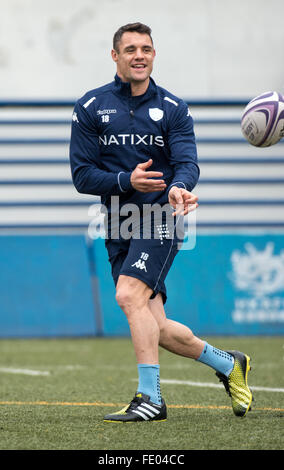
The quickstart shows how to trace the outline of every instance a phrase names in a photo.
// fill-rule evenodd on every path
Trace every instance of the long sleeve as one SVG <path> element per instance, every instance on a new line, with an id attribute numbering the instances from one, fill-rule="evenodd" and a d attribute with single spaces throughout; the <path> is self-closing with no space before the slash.
<path id="1" fill-rule="evenodd" d="M 186 103 L 180 102 L 177 108 L 168 131 L 168 144 L 170 148 L 170 164 L 174 169 L 174 175 L 170 187 L 174 185 L 180 187 L 182 187 L 190 191 L 194 188 L 198 181 L 200 172 L 197 160 L 197 154 L 194 130 L 193 129 L 193 120 L 190 114 Z"/>
<path id="2" fill-rule="evenodd" d="M 70 148 L 70 161 L 73 183 L 78 192 L 100 196 L 120 195 L 126 192 L 132 188 L 130 181 L 131 172 L 118 172 L 118 173 L 107 171 L 101 168 L 100 159 L 100 151 L 98 134 L 94 124 L 91 121 L 86 111 L 79 102 L 75 106 L 72 121 Z"/>

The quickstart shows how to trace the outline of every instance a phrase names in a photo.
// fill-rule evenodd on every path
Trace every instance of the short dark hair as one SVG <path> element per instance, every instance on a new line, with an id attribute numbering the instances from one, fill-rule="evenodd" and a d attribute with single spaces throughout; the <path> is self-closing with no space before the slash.
<path id="1" fill-rule="evenodd" d="M 113 49 L 117 51 L 118 53 L 118 43 L 120 42 L 122 35 L 126 32 L 136 32 L 141 34 L 145 34 L 149 35 L 153 45 L 153 40 L 151 35 L 152 31 L 150 27 L 146 25 L 139 22 L 135 22 L 137 23 L 130 23 L 120 27 L 116 32 L 114 35 L 113 40 Z"/>

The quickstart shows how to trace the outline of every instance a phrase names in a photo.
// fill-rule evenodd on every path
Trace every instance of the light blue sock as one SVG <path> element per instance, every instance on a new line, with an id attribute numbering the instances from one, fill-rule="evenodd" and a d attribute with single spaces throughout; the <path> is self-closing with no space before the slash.
<path id="1" fill-rule="evenodd" d="M 234 364 L 234 360 L 233 356 L 225 351 L 219 349 L 212 346 L 207 343 L 205 343 L 204 349 L 200 356 L 197 360 L 209 366 L 228 377 L 233 368 Z"/>
<path id="2" fill-rule="evenodd" d="M 139 381 L 137 391 L 137 393 L 143 393 L 150 396 L 151 401 L 156 404 L 161 404 L 160 383 L 160 365 L 144 364 L 138 364 L 138 371 Z"/>

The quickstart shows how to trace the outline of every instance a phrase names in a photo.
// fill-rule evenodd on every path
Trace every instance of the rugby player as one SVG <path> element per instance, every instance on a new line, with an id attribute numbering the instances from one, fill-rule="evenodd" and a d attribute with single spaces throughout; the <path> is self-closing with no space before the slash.
<path id="1" fill-rule="evenodd" d="M 116 288 L 116 299 L 127 318 L 138 366 L 138 386 L 134 397 L 128 406 L 117 412 L 103 417 L 106 422 L 161 421 L 167 419 L 167 410 L 160 388 L 159 346 L 179 355 L 196 360 L 213 368 L 230 396 L 233 410 L 236 416 L 245 416 L 251 405 L 252 395 L 247 383 L 250 359 L 246 354 L 238 351 L 223 351 L 198 338 L 187 326 L 167 318 L 164 307 L 167 297 L 165 279 L 177 253 L 180 241 L 177 231 L 177 221 L 198 207 L 198 198 L 192 191 L 198 181 L 199 175 L 193 120 L 184 101 L 156 84 L 151 76 L 155 54 L 151 28 L 141 23 L 132 23 L 119 28 L 113 38 L 112 58 L 116 65 L 116 73 L 114 81 L 87 93 L 77 101 L 74 109 L 70 148 L 70 159 L 73 182 L 78 192 L 99 196 L 108 211 L 108 235 L 105 242 Z M 131 204 L 138 208 L 138 219 L 133 224 L 131 237 L 124 237 L 120 230 L 115 233 L 111 224 L 111 200 L 113 196 L 119 197 L 119 229 L 126 219 L 122 209 Z M 162 216 L 161 223 L 156 225 L 151 214 L 147 237 L 143 232 L 144 219 L 141 215 L 145 205 L 171 209 L 171 220 L 166 210 Z"/>

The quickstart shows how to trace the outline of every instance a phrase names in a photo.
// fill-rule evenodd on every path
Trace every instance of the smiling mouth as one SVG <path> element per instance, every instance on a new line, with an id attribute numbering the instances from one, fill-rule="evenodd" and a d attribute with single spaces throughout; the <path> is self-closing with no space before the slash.
<path id="1" fill-rule="evenodd" d="M 144 64 L 135 64 L 130 67 L 137 69 L 142 69 L 146 68 L 146 65 Z"/>

